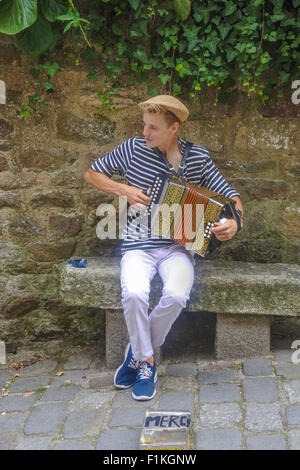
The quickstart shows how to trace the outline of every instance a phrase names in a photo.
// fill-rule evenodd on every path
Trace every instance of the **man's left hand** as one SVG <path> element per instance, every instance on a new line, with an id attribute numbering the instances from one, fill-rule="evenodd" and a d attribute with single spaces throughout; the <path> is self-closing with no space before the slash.
<path id="1" fill-rule="evenodd" d="M 231 239 L 237 232 L 237 224 L 235 220 L 233 219 L 227 219 L 223 225 L 221 222 L 216 222 L 212 228 L 211 227 L 211 232 L 214 233 L 217 238 L 221 241 L 226 241 Z"/>

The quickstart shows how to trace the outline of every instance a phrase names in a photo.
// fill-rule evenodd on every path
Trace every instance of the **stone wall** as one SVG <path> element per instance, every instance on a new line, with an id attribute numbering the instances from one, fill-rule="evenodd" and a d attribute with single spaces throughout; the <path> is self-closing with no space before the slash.
<path id="1" fill-rule="evenodd" d="M 72 256 L 77 257 L 118 255 L 118 241 L 99 241 L 96 235 L 97 222 L 96 209 L 100 203 L 113 201 L 112 197 L 95 190 L 84 182 L 83 174 L 97 156 L 102 155 L 127 138 L 142 133 L 141 121 L 136 104 L 146 97 L 146 84 L 121 89 L 111 100 L 117 112 L 104 111 L 97 94 L 101 89 L 103 78 L 95 82 L 87 79 L 88 66 L 83 62 L 77 67 L 71 62 L 67 45 L 48 59 L 60 63 L 60 69 L 53 79 L 54 93 L 45 97 L 46 106 L 28 118 L 17 115 L 22 106 L 27 106 L 28 97 L 37 91 L 30 71 L 34 66 L 34 61 L 15 48 L 13 39 L 0 34 L 0 80 L 6 81 L 7 105 L 0 105 L 0 282 L 2 295 L 0 301 L 1 339 L 7 342 L 8 350 L 15 351 L 20 345 L 47 341 L 68 340 L 82 344 L 103 337 L 104 328 L 103 319 L 98 310 L 72 309 L 62 304 L 59 297 L 59 277 L 61 265 Z M 264 106 L 249 110 L 252 104 L 244 92 L 236 90 L 228 104 L 214 104 L 214 91 L 210 90 L 193 101 L 186 101 L 191 111 L 190 120 L 182 126 L 180 136 L 209 148 L 214 162 L 228 180 L 241 194 L 246 214 L 245 228 L 232 240 L 224 244 L 219 255 L 222 259 L 268 262 L 300 263 L 300 221 L 299 214 L 300 164 L 299 160 L 300 146 L 299 120 L 300 106 L 292 104 L 288 96 L 274 108 Z M 101 64 L 95 66 L 101 77 Z"/>

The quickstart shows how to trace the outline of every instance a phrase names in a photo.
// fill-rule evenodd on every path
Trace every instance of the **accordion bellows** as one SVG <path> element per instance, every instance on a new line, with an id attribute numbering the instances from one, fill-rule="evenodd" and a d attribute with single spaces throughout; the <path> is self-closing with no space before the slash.
<path id="1" fill-rule="evenodd" d="M 235 201 L 225 196 L 205 188 L 192 185 L 183 178 L 168 173 L 157 175 L 151 188 L 150 196 L 152 200 L 147 209 L 147 212 L 151 219 L 151 236 L 170 238 L 186 247 L 202 257 L 212 253 L 221 243 L 210 230 L 214 223 L 225 218 L 232 218 L 235 204 Z"/>

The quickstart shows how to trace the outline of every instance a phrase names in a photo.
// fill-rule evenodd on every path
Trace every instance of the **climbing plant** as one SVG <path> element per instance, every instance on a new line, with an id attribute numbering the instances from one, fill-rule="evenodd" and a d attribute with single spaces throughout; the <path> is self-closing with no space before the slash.
<path id="1" fill-rule="evenodd" d="M 79 51 L 85 60 L 102 65 L 107 77 L 107 89 L 100 92 L 104 107 L 109 104 L 109 94 L 117 90 L 121 83 L 148 80 L 150 75 L 158 78 L 161 87 L 174 96 L 187 92 L 192 96 L 207 87 L 215 86 L 217 99 L 225 103 L 233 87 L 240 86 L 271 104 L 274 98 L 291 87 L 291 82 L 300 76 L 300 0 L 94 0 L 0 0 L 0 32 L 15 35 L 20 48 L 38 57 L 55 48 L 64 40 L 64 35 L 75 33 L 82 38 Z M 93 66 L 88 75 L 89 79 L 98 81 L 97 66 Z M 152 84 L 149 88 L 149 95 L 159 90 Z"/>

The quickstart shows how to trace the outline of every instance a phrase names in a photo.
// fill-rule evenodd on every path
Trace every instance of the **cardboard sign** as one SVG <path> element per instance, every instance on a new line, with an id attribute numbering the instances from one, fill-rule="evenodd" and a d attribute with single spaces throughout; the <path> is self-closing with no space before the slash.
<path id="1" fill-rule="evenodd" d="M 146 411 L 144 423 L 139 442 L 140 450 L 184 450 L 189 449 L 189 430 L 191 419 L 191 413 L 186 411 Z"/>

